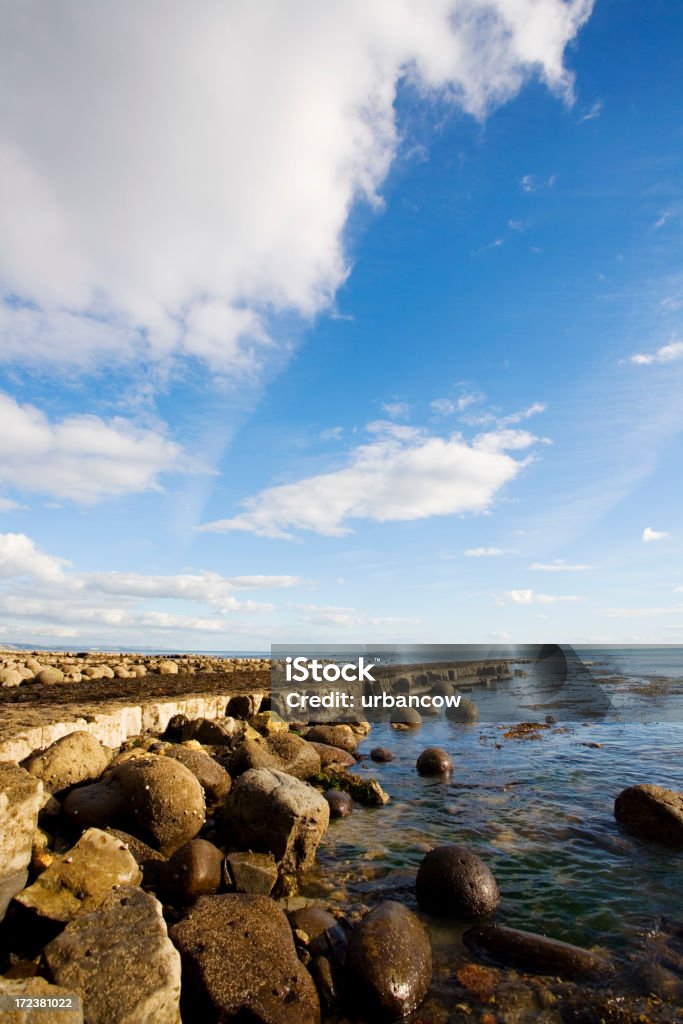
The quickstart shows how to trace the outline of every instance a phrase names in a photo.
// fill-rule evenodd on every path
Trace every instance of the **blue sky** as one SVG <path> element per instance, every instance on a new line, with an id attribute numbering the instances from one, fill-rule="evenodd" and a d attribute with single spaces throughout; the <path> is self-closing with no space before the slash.
<path id="1" fill-rule="evenodd" d="M 683 271 L 681 264 L 683 213 L 683 9 L 673 0 L 645 5 L 627 0 L 526 0 L 339 3 L 170 4 L 104 2 L 87 9 L 59 0 L 49 6 L 4 4 L 0 91 L 0 642 L 203 649 L 264 649 L 272 642 L 683 642 Z"/>

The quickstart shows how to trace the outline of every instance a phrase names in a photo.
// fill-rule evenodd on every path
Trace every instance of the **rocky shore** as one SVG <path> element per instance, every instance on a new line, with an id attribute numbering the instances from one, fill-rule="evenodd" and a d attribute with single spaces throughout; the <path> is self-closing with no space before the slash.
<path id="1" fill-rule="evenodd" d="M 391 890 L 378 886 L 362 907 L 301 895 L 327 833 L 363 806 L 382 816 L 392 797 L 372 770 L 393 760 L 395 751 L 373 745 L 372 726 L 364 721 L 326 723 L 284 722 L 271 710 L 266 663 L 193 657 L 175 659 L 97 654 L 28 655 L 7 652 L 3 671 L 22 680 L 3 684 L 3 710 L 59 717 L 65 695 L 76 716 L 61 735 L 0 766 L 0 990 L 3 1021 L 169 1024 L 236 1020 L 268 1024 L 409 1020 L 416 1024 L 476 1021 L 480 1024 L 625 1024 L 680 1021 L 683 998 L 683 925 L 673 920 L 654 937 L 643 960 L 626 971 L 603 949 L 584 948 L 544 934 L 543 921 L 533 933 L 499 917 L 506 894 L 486 862 L 469 846 L 456 842 L 426 847 L 418 871 Z M 604 813 L 647 841 L 683 846 L 683 794 L 652 785 L 628 786 Z M 156 712 L 139 718 L 141 728 L 115 744 L 103 742 L 95 723 L 76 713 L 108 687 L 111 703 L 130 701 L 129 687 L 151 689 Z M 410 769 L 429 779 L 450 778 L 454 751 L 426 744 Z M 59 999 L 68 994 L 79 996 L 72 1008 L 8 1011 L 6 999 Z M 428 690 L 443 693 L 455 683 L 447 671 L 431 668 L 423 681 Z M 460 946 L 454 960 L 432 941 L 435 933 L 450 929 Z M 505 734 L 512 743 L 538 736 L 548 724 L 534 722 Z M 392 721 L 394 731 L 419 730 L 422 718 L 417 712 Z M 466 730 L 476 718 L 476 707 L 453 725 Z M 495 665 L 474 678 L 503 675 Z"/>

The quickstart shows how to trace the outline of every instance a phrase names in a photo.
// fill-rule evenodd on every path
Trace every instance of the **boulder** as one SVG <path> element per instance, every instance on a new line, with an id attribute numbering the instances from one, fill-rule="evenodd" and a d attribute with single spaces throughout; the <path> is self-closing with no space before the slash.
<path id="1" fill-rule="evenodd" d="M 412 1012 L 422 1003 L 430 986 L 432 973 L 432 951 L 428 932 L 420 920 L 406 906 L 394 901 L 386 901 L 379 904 L 363 918 L 350 935 L 345 964 L 349 988 L 353 1001 L 368 1019 L 375 1021 L 394 1021 Z"/>
<path id="2" fill-rule="evenodd" d="M 501 964 L 515 966 L 527 972 L 556 975 L 575 978 L 607 975 L 613 967 L 604 957 L 582 948 L 541 935 L 495 924 L 482 924 L 465 931 L 463 938 L 467 947 L 479 955 L 483 952 Z"/>
<path id="3" fill-rule="evenodd" d="M 317 847 L 329 823 L 329 807 L 322 795 L 306 783 L 278 770 L 264 769 L 250 769 L 240 776 L 223 806 L 222 823 L 227 827 L 231 844 L 261 852 L 271 852 L 287 874 L 310 867 L 314 860 Z"/>
<path id="4" fill-rule="evenodd" d="M 238 738 L 244 723 L 238 723 L 234 718 L 225 718 L 220 720 L 204 719 L 195 719 L 182 726 L 178 738 L 184 741 L 195 739 L 201 744 L 217 746 L 230 746 Z M 167 738 L 176 738 L 176 732 L 172 731 L 172 725 L 175 721 L 184 718 L 184 716 L 175 716 L 169 723 L 166 734 Z"/>
<path id="5" fill-rule="evenodd" d="M 349 793 L 341 790 L 327 790 L 324 795 L 328 803 L 331 817 L 339 818 L 343 818 L 348 816 L 352 813 L 354 804 L 353 800 Z"/>
<path id="6" fill-rule="evenodd" d="M 180 847 L 168 860 L 161 871 L 161 883 L 166 897 L 172 902 L 189 902 L 198 896 L 215 894 L 221 886 L 223 870 L 223 853 L 212 843 L 203 839 L 195 839 Z"/>
<path id="7" fill-rule="evenodd" d="M 329 765 L 333 765 L 344 768 L 353 766 L 356 762 L 356 758 L 349 752 L 341 748 L 322 743 L 308 741 L 310 746 L 314 747 L 320 758 L 321 770 L 326 769 Z"/>
<path id="8" fill-rule="evenodd" d="M 393 710 L 390 715 L 390 722 L 392 726 L 406 729 L 417 728 L 422 724 L 422 717 L 418 711 L 414 708 L 407 707 L 405 708 L 398 708 Z"/>
<path id="9" fill-rule="evenodd" d="M 477 706 L 473 701 L 463 698 L 457 706 L 446 707 L 445 712 L 447 718 L 452 722 L 465 724 L 477 722 L 479 719 L 479 712 Z"/>
<path id="10" fill-rule="evenodd" d="M 171 745 L 164 750 L 164 755 L 178 761 L 190 770 L 203 788 L 207 801 L 215 802 L 223 798 L 230 790 L 233 781 L 228 773 L 217 761 L 201 750 L 196 750 L 180 745 Z"/>
<path id="11" fill-rule="evenodd" d="M 332 914 L 320 907 L 312 906 L 307 906 L 289 912 L 288 917 L 293 930 L 304 934 L 307 938 L 306 944 L 321 937 L 326 932 L 337 927 L 337 920 Z"/>
<path id="12" fill-rule="evenodd" d="M 321 769 L 321 760 L 313 745 L 300 737 L 290 733 L 276 733 L 267 737 L 257 736 L 252 739 L 245 739 L 236 749 L 228 761 L 230 772 L 233 776 L 237 776 L 250 769 L 270 768 L 279 770 L 300 779 L 307 779 L 319 773 Z"/>
<path id="13" fill-rule="evenodd" d="M 7 687 L 12 687 L 19 686 L 24 681 L 24 677 L 20 671 L 16 668 L 8 668 L 0 669 L 0 686 Z"/>
<path id="14" fill-rule="evenodd" d="M 46 790 L 53 794 L 84 781 L 98 778 L 106 770 L 111 758 L 110 751 L 106 748 L 91 734 L 85 731 L 75 731 L 60 738 L 44 750 L 33 755 L 24 762 L 24 766 L 29 773 L 41 779 Z"/>
<path id="15" fill-rule="evenodd" d="M 35 681 L 40 684 L 47 685 L 55 684 L 63 682 L 64 678 L 64 674 L 60 669 L 53 667 L 40 669 L 35 676 Z"/>
<path id="16" fill-rule="evenodd" d="M 416 763 L 416 767 L 419 774 L 425 776 L 435 776 L 446 775 L 452 772 L 452 762 L 450 757 L 446 751 L 438 747 L 428 747 L 419 756 Z"/>
<path id="17" fill-rule="evenodd" d="M 42 999 L 59 1001 L 54 1009 L 46 1007 L 38 1010 L 21 1008 L 13 1009 L 2 1009 L 1 1017 L 3 1024 L 68 1024 L 83 1024 L 83 1011 L 81 999 L 74 992 L 60 986 L 51 984 L 41 977 L 34 977 L 12 979 L 0 977 L 0 997 L 8 997 L 13 1000 Z"/>
<path id="18" fill-rule="evenodd" d="M 138 835 L 167 856 L 197 835 L 205 820 L 205 803 L 202 787 L 191 771 L 178 761 L 170 757 L 148 754 L 119 765 L 106 773 L 102 781 L 73 790 L 63 803 L 65 813 L 82 826 L 99 826 L 114 825 Z"/>
<path id="19" fill-rule="evenodd" d="M 52 977 L 62 986 L 82 996 L 86 1024 L 180 1024 L 180 956 L 169 939 L 160 904 L 152 895 L 135 888 L 123 887 L 111 893 L 95 913 L 87 914 L 68 924 L 62 933 L 45 947 L 44 955 Z"/>
<path id="20" fill-rule="evenodd" d="M 201 898 L 185 918 L 171 929 L 171 937 L 180 951 L 183 963 L 183 1003 L 188 1009 L 187 1020 L 247 1020 L 252 1024 L 320 1024 L 320 1006 L 314 983 L 297 955 L 290 927 L 284 912 L 269 897 L 258 895 L 229 894 Z"/>
<path id="21" fill-rule="evenodd" d="M 25 887 L 28 876 L 28 867 L 31 861 L 33 837 L 38 823 L 38 816 L 43 800 L 43 786 L 41 781 L 16 764 L 4 762 L 0 764 L 0 921 L 4 916 L 11 899 Z"/>
<path id="22" fill-rule="evenodd" d="M 261 710 L 249 719 L 249 725 L 258 732 L 264 735 L 271 735 L 275 733 L 285 733 L 289 731 L 289 727 L 288 723 L 282 720 L 269 709 L 264 709 L 262 701 Z"/>
<path id="23" fill-rule="evenodd" d="M 269 896 L 278 880 L 278 867 L 272 854 L 246 852 L 229 853 L 225 859 L 225 872 L 226 884 L 238 892 Z"/>
<path id="24" fill-rule="evenodd" d="M 254 702 L 252 696 L 244 694 L 235 696 L 230 699 L 226 708 L 226 716 L 241 720 L 248 720 L 255 712 Z"/>
<path id="25" fill-rule="evenodd" d="M 158 669 L 159 674 L 164 675 L 174 675 L 179 673 L 179 667 L 177 662 L 167 659 L 159 662 Z"/>
<path id="26" fill-rule="evenodd" d="M 67 923 L 80 914 L 95 911 L 117 885 L 136 885 L 142 880 L 142 874 L 134 857 L 119 839 L 98 829 L 91 828 L 84 833 L 74 847 L 66 854 L 55 856 L 50 865 L 41 873 L 33 884 L 17 895 L 16 901 L 42 918 Z"/>
<path id="27" fill-rule="evenodd" d="M 653 839 L 666 843 L 679 844 L 683 843 L 683 793 L 650 784 L 641 784 L 624 789 L 615 800 L 614 811 L 615 818 L 629 829 L 646 839 Z"/>
<path id="28" fill-rule="evenodd" d="M 449 917 L 473 917 L 493 913 L 497 907 L 500 899 L 497 883 L 489 868 L 478 856 L 464 846 L 444 845 L 434 849 L 425 856 L 417 873 L 416 886 L 417 901 L 421 909 L 436 916 Z"/>
<path id="29" fill-rule="evenodd" d="M 373 761 L 379 763 L 387 763 L 393 760 L 394 756 L 393 752 L 386 748 L 376 747 L 371 750 L 370 756 Z"/>
<path id="30" fill-rule="evenodd" d="M 310 742 L 320 743 L 339 748 L 350 753 L 354 752 L 358 744 L 358 738 L 349 725 L 341 724 L 337 725 L 315 725 L 306 732 L 306 739 Z"/>
<path id="31" fill-rule="evenodd" d="M 156 882 L 159 876 L 160 866 L 166 863 L 166 859 L 158 852 L 142 841 L 119 829 L 108 827 L 104 830 L 120 841 L 125 848 L 129 851 L 136 861 L 143 875 L 143 884 L 151 884 Z"/>

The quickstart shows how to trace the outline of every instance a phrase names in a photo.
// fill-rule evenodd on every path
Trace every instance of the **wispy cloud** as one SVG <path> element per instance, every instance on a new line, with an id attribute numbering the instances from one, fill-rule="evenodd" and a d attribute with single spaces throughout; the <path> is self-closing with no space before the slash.
<path id="1" fill-rule="evenodd" d="M 497 598 L 497 603 L 505 604 L 526 605 L 533 605 L 535 604 L 546 605 L 565 602 L 574 602 L 579 600 L 579 597 L 575 595 L 552 595 L 536 592 L 531 589 L 519 589 L 502 592 L 504 593 Z"/>
<path id="2" fill-rule="evenodd" d="M 471 548 L 464 550 L 463 554 L 468 557 L 478 558 L 483 557 L 496 557 L 504 555 L 506 553 L 504 549 L 493 546 L 488 547 L 483 547 Z"/>
<path id="3" fill-rule="evenodd" d="M 381 408 L 391 419 L 406 419 L 410 415 L 411 407 L 408 403 L 399 401 L 392 401 L 394 402 L 382 403 Z"/>
<path id="4" fill-rule="evenodd" d="M 646 365 L 668 363 L 683 358 L 683 341 L 673 341 L 659 348 L 653 352 L 647 353 L 636 353 L 630 357 L 630 362 L 637 365 Z"/>
<path id="5" fill-rule="evenodd" d="M 554 174 L 544 178 L 533 174 L 525 174 L 520 181 L 520 187 L 523 192 L 530 193 L 553 187 L 557 180 L 557 175 Z"/>
<path id="6" fill-rule="evenodd" d="M 603 110 L 604 104 L 603 99 L 598 99 L 589 107 L 583 111 L 579 118 L 579 123 L 584 123 L 599 118 Z"/>
<path id="7" fill-rule="evenodd" d="M 529 567 L 532 571 L 555 572 L 568 572 L 587 571 L 593 569 L 592 565 L 579 563 L 573 564 L 568 563 L 563 560 L 558 559 L 548 563 L 533 562 Z"/>
<path id="8" fill-rule="evenodd" d="M 657 531 L 647 526 L 643 531 L 642 536 L 642 541 L 645 543 L 649 543 L 663 540 L 669 537 L 669 533 L 664 531 Z"/>

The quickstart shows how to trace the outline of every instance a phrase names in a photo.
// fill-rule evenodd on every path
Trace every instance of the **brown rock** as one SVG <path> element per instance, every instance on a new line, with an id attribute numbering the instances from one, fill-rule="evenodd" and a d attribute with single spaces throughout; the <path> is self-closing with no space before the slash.
<path id="1" fill-rule="evenodd" d="M 463 936 L 465 943 L 470 949 L 488 954 L 501 963 L 517 966 L 526 971 L 536 973 L 558 975 L 566 977 L 588 977 L 610 973 L 612 966 L 605 958 L 579 947 L 541 935 L 495 924 L 482 924 L 468 930 Z"/>
<path id="2" fill-rule="evenodd" d="M 310 745 L 315 749 L 319 756 L 322 770 L 326 769 L 330 765 L 334 765 L 340 767 L 350 767 L 356 764 L 356 758 L 350 753 L 342 748 L 333 746 L 328 744 L 308 741 Z"/>
<path id="3" fill-rule="evenodd" d="M 214 895 L 220 887 L 222 880 L 223 854 L 214 844 L 203 839 L 194 839 L 176 850 L 166 863 L 161 873 L 161 882 L 164 892 L 169 900 L 174 901 L 188 902 L 201 895 Z"/>
<path id="4" fill-rule="evenodd" d="M 215 802 L 223 798 L 230 790 L 233 781 L 227 771 L 215 760 L 207 754 L 200 750 L 196 750 L 180 745 L 170 745 L 164 751 L 164 755 L 178 761 L 190 770 L 197 779 L 202 787 L 208 802 Z"/>
<path id="5" fill-rule="evenodd" d="M 336 818 L 343 818 L 348 816 L 353 812 L 354 803 L 352 798 L 349 793 L 341 790 L 327 790 L 324 795 L 328 803 L 330 810 L 330 816 Z"/>
<path id="6" fill-rule="evenodd" d="M 306 734 L 306 739 L 311 742 L 321 743 L 341 748 L 349 753 L 354 753 L 358 744 L 358 738 L 347 724 L 340 724 L 338 725 L 316 725 L 309 729 Z"/>
<path id="7" fill-rule="evenodd" d="M 487 865 L 469 849 L 455 845 L 444 845 L 434 849 L 425 856 L 419 868 L 416 880 L 416 897 L 421 910 L 436 916 L 473 917 L 492 913 L 497 908 L 500 898 L 496 880 Z"/>
<path id="8" fill-rule="evenodd" d="M 225 860 L 225 869 L 227 882 L 237 892 L 269 896 L 278 880 L 278 869 L 273 854 L 248 852 L 229 853 Z"/>
<path id="9" fill-rule="evenodd" d="M 96 737 L 85 731 L 75 731 L 60 738 L 43 751 L 33 755 L 24 762 L 24 766 L 29 773 L 41 779 L 48 793 L 57 793 L 68 787 L 100 776 L 108 766 L 111 756 L 110 751 L 103 746 Z"/>
<path id="10" fill-rule="evenodd" d="M 647 839 L 653 839 L 666 843 L 678 844 L 683 843 L 683 793 L 650 784 L 641 784 L 624 789 L 616 799 L 614 807 L 615 818 L 629 829 Z"/>
<path id="11" fill-rule="evenodd" d="M 452 762 L 450 757 L 446 751 L 438 747 L 428 747 L 419 756 L 416 763 L 416 767 L 419 774 L 425 776 L 431 776 L 446 775 L 452 772 Z"/>

